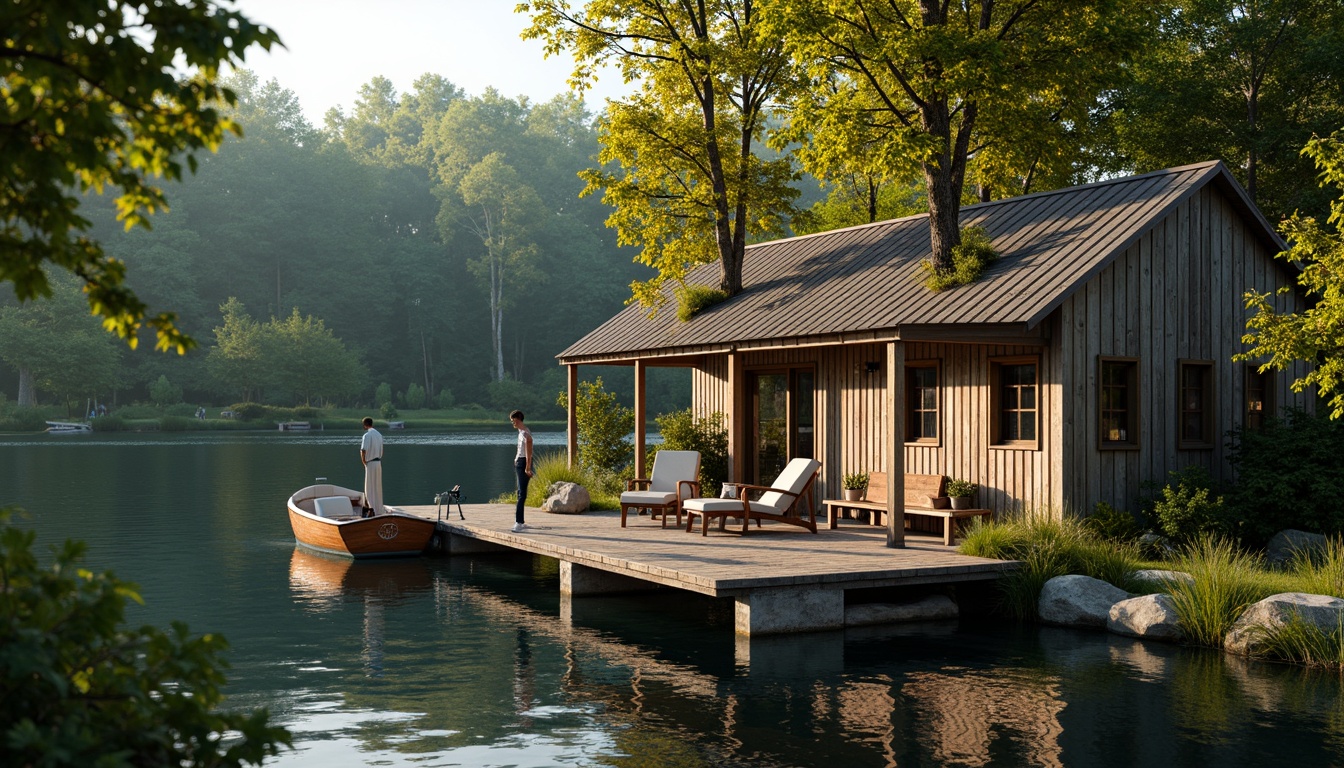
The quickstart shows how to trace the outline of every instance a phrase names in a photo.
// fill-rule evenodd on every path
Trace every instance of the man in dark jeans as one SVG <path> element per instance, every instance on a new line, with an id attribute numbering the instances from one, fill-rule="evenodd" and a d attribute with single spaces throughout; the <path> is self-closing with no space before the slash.
<path id="1" fill-rule="evenodd" d="M 511 424 L 518 432 L 517 450 L 514 465 L 517 478 L 518 494 L 515 515 L 515 525 L 510 529 L 514 532 L 523 532 L 529 528 L 524 521 L 524 507 L 527 495 L 529 482 L 534 473 L 533 468 L 533 439 L 531 431 L 524 423 L 524 413 L 518 409 L 510 413 Z"/>

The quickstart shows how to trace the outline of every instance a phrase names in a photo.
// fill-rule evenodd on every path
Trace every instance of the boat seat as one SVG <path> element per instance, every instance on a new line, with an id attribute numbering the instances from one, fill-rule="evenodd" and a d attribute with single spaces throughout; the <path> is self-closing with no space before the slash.
<path id="1" fill-rule="evenodd" d="M 329 518 L 336 518 L 350 516 L 353 512 L 353 506 L 350 498 L 343 496 L 329 496 L 315 499 L 314 504 L 315 514 L 320 517 Z"/>

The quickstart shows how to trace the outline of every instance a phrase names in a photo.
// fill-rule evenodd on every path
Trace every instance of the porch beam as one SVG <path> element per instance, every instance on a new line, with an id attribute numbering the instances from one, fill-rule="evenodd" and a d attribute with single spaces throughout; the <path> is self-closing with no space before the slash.
<path id="1" fill-rule="evenodd" d="M 642 360 L 635 360 L 634 367 L 634 463 L 635 478 L 645 478 L 649 476 L 645 471 L 646 453 L 646 385 L 647 363 Z"/>
<path id="2" fill-rule="evenodd" d="M 577 455 L 578 451 L 577 434 L 576 400 L 578 383 L 577 364 L 566 365 L 567 375 L 567 450 L 568 465 L 571 470 L 577 466 Z"/>
<path id="3" fill-rule="evenodd" d="M 744 423 L 748 413 L 743 405 L 746 397 L 745 388 L 746 378 L 741 354 L 734 350 L 728 353 L 728 405 L 727 409 L 729 466 L 729 482 L 745 482 L 745 450 L 749 442 L 745 437 L 748 426 Z"/>
<path id="4" fill-rule="evenodd" d="M 886 344 L 886 403 L 887 425 L 886 433 L 887 477 L 887 548 L 905 548 L 904 526 L 904 481 L 905 389 L 905 342 L 893 341 Z"/>

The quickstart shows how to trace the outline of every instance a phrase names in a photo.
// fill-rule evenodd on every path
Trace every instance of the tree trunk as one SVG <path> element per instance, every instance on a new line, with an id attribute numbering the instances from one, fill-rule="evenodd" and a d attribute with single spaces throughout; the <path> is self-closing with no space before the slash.
<path id="1" fill-rule="evenodd" d="M 1258 115 L 1258 85 L 1253 81 L 1247 92 L 1248 124 L 1248 149 L 1246 185 L 1246 191 L 1250 198 L 1258 203 L 1257 196 L 1257 173 L 1258 159 L 1256 130 Z"/>
<path id="2" fill-rule="evenodd" d="M 427 399 L 433 397 L 432 380 L 431 381 L 429 358 L 424 331 L 420 331 L 420 337 L 422 348 L 422 361 L 425 389 Z"/>
<path id="3" fill-rule="evenodd" d="M 30 368 L 19 368 L 19 382 L 17 404 L 20 407 L 36 407 L 36 390 L 33 373 Z"/>

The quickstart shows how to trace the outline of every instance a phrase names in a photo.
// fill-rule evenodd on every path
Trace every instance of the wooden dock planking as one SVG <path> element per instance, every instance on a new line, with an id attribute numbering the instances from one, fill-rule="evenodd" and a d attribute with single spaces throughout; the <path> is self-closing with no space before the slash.
<path id="1" fill-rule="evenodd" d="M 619 511 L 558 515 L 530 508 L 526 515 L 532 530 L 512 533 L 513 506 L 506 504 L 463 504 L 467 519 L 444 520 L 441 524 L 452 536 L 461 536 L 678 589 L 716 597 L 746 595 L 754 591 L 796 587 L 846 589 L 994 579 L 1017 563 L 962 555 L 935 536 L 907 535 L 906 549 L 887 549 L 884 530 L 855 524 L 813 534 L 801 528 L 767 523 L 745 535 L 717 532 L 708 537 L 658 525 L 647 517 L 631 516 L 625 529 L 619 526 Z M 398 506 L 406 512 L 434 519 L 436 510 L 434 506 Z"/>

